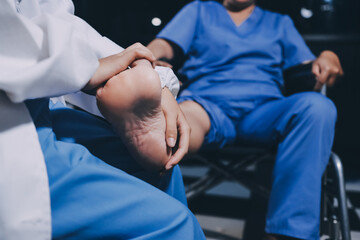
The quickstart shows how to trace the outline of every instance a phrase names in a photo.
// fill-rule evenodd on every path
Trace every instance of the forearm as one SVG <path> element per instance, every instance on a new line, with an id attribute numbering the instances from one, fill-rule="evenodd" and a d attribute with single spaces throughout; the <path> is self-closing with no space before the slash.
<path id="1" fill-rule="evenodd" d="M 170 60 L 174 58 L 174 51 L 172 47 L 166 40 L 157 38 L 159 39 L 154 39 L 153 41 L 149 43 L 148 47 L 157 59 L 165 58 L 166 59 Z"/>

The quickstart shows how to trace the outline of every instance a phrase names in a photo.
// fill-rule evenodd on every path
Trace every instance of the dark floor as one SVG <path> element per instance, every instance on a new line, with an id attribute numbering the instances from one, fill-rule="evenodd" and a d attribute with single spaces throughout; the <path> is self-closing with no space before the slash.
<path id="1" fill-rule="evenodd" d="M 262 239 L 264 235 L 264 222 L 267 202 L 264 198 L 256 196 L 240 184 L 230 181 L 226 181 L 209 190 L 203 195 L 189 202 L 189 207 L 195 214 L 204 230 L 208 239 L 217 240 L 233 240 L 237 239 L 252 240 Z M 352 240 L 360 240 L 360 178 L 359 169 L 357 169 L 357 173 L 353 171 L 346 179 L 346 185 L 348 201 Z M 202 165 L 193 164 L 189 165 L 185 163 L 181 166 L 184 177 L 185 185 L 197 177 L 204 175 L 208 169 Z M 328 238 L 323 235 L 322 240 Z"/>

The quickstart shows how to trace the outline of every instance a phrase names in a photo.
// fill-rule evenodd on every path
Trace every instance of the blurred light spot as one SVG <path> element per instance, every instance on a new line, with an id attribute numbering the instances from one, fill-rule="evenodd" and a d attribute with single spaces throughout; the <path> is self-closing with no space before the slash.
<path id="1" fill-rule="evenodd" d="M 312 17 L 313 16 L 313 12 L 309 9 L 303 8 L 301 8 L 301 16 L 304 18 L 308 19 Z"/>
<path id="2" fill-rule="evenodd" d="M 154 17 L 156 18 L 153 18 L 151 22 L 152 24 L 152 25 L 156 26 L 160 26 L 162 22 L 160 18 Z"/>
<path id="3" fill-rule="evenodd" d="M 323 4 L 323 6 L 322 4 L 320 8 L 321 10 L 322 11 L 329 12 L 333 12 L 334 10 L 334 6 L 331 4 Z"/>

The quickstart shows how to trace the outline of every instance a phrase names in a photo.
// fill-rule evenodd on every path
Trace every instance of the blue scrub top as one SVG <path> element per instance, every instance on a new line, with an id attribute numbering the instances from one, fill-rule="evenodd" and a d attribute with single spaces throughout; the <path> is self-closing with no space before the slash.
<path id="1" fill-rule="evenodd" d="M 296 29 L 292 21 L 288 16 L 264 10 L 256 6 L 249 17 L 239 26 L 235 25 L 226 9 L 220 3 L 213 1 L 194 1 L 185 6 L 156 37 L 172 41 L 182 48 L 187 57 L 181 72 L 191 83 L 187 89 L 200 95 L 226 95 L 232 97 L 242 95 L 263 95 L 276 97 L 281 95 L 281 88 L 283 84 L 282 71 L 290 67 L 315 58 Z"/>

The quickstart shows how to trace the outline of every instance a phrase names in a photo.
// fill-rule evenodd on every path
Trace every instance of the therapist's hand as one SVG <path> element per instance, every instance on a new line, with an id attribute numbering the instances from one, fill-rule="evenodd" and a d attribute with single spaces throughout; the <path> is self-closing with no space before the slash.
<path id="1" fill-rule="evenodd" d="M 190 128 L 181 110 L 170 90 L 166 87 L 162 89 L 161 104 L 162 110 L 164 114 L 166 122 L 166 132 L 165 134 L 167 146 L 173 149 L 173 154 L 170 159 L 165 165 L 165 169 L 168 170 L 180 162 L 183 157 L 187 154 L 189 146 L 190 132 Z"/>
<path id="2" fill-rule="evenodd" d="M 123 71 L 133 64 L 136 60 L 143 59 L 148 61 L 151 63 L 156 60 L 156 59 L 150 50 L 141 44 L 139 43 L 135 43 L 121 52 L 117 54 L 106 57 L 99 60 L 99 66 L 97 70 L 86 86 L 82 90 L 87 93 L 92 93 L 95 89 L 108 80 L 117 74 Z"/>
<path id="3" fill-rule="evenodd" d="M 338 77 L 343 76 L 344 73 L 340 63 L 339 59 L 336 54 L 331 51 L 323 51 L 317 59 L 313 62 L 312 69 L 313 74 L 315 75 L 317 79 L 317 83 L 315 85 L 314 90 L 319 91 L 317 90 L 321 90 L 322 86 L 325 84 L 328 86 L 332 86 L 335 82 Z"/>

